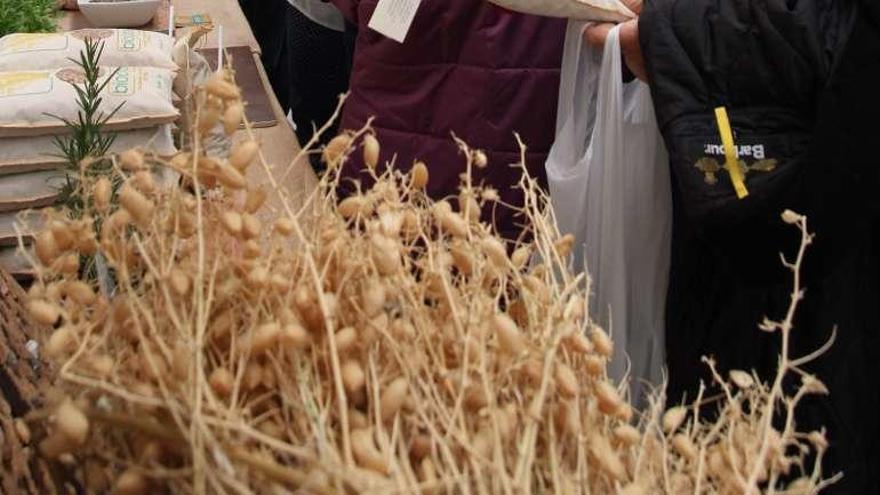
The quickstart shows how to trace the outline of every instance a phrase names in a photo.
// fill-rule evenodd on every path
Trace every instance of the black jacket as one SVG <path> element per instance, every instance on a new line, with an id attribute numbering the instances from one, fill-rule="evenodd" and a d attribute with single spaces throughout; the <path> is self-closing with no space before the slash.
<path id="1" fill-rule="evenodd" d="M 830 385 L 831 397 L 804 404 L 799 420 L 802 428 L 828 426 L 832 445 L 825 473 L 844 471 L 844 480 L 827 493 L 880 493 L 880 331 L 880 21 L 880 0 L 646 0 L 640 19 L 640 37 L 658 121 L 668 149 L 673 178 L 674 230 L 667 317 L 667 350 L 671 400 L 693 394 L 700 379 L 708 378 L 699 357 L 713 354 L 722 368 L 756 369 L 768 379 L 776 367 L 778 336 L 761 333 L 755 326 L 765 316 L 781 319 L 787 307 L 792 275 L 780 265 L 778 252 L 793 253 L 799 240 L 793 228 L 782 223 L 779 215 L 785 207 L 808 215 L 810 230 L 817 233 L 802 273 L 806 291 L 793 334 L 796 355 L 818 348 L 836 326 L 838 339 L 832 349 L 809 369 Z M 729 114 L 749 196 L 738 200 L 724 163 L 714 109 L 723 105 Z"/>
<path id="2" fill-rule="evenodd" d="M 651 81 L 657 117 L 670 154 L 675 179 L 683 192 L 682 197 L 688 215 L 710 233 L 723 223 L 725 231 L 742 222 L 753 224 L 756 218 L 781 211 L 782 206 L 793 207 L 801 181 L 800 171 L 811 158 L 810 144 L 818 116 L 818 101 L 838 66 L 859 14 L 855 0 L 655 0 L 647 3 L 640 22 L 641 38 Z M 724 106 L 730 117 L 749 195 L 746 199 L 737 199 L 728 172 L 717 168 L 725 163 L 714 108 Z"/>

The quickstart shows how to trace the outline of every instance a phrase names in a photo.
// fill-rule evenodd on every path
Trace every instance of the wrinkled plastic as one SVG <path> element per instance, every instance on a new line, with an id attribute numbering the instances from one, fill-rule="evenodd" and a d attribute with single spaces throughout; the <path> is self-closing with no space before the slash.
<path id="1" fill-rule="evenodd" d="M 672 219 L 671 185 L 667 155 L 656 122 L 648 86 L 640 81 L 623 84 L 618 28 L 611 29 L 604 50 L 588 46 L 583 37 L 585 22 L 569 21 L 563 63 L 556 139 L 547 161 L 547 172 L 554 211 L 561 232 L 574 234 L 576 239 L 572 262 L 576 269 L 587 268 L 591 285 L 590 316 L 598 323 L 611 331 L 615 344 L 615 353 L 609 367 L 609 375 L 619 380 L 629 376 L 632 396 L 638 402 L 643 398 L 644 384 L 661 385 L 664 362 L 664 315 L 669 266 Z"/>

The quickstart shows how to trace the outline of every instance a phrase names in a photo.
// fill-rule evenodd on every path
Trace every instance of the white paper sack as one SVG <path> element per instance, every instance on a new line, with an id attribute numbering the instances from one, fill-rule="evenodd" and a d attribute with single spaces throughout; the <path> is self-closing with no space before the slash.
<path id="1" fill-rule="evenodd" d="M 148 67 L 163 68 L 171 70 L 178 69 L 172 58 L 173 38 L 163 33 L 124 29 L 84 29 L 65 33 L 16 33 L 0 38 L 0 71 L 43 70 L 52 70 L 60 68 L 76 67 L 74 60 L 80 60 L 80 54 L 85 48 L 85 40 L 90 39 L 105 43 L 101 58 L 101 65 L 111 66 Z"/>
<path id="2" fill-rule="evenodd" d="M 490 2 L 512 11 L 523 13 L 552 17 L 558 17 L 586 21 L 622 22 L 635 17 L 634 13 L 619 0 L 489 0 Z"/>
<path id="3" fill-rule="evenodd" d="M 19 211 L 30 208 L 39 208 L 53 204 L 57 198 L 59 190 L 65 184 L 65 177 L 64 172 L 57 170 L 42 171 L 16 174 L 0 177 L 0 212 Z"/>
<path id="4" fill-rule="evenodd" d="M 0 137 L 15 137 L 57 134 L 65 130 L 65 124 L 53 116 L 74 120 L 78 110 L 75 84 L 82 84 L 85 76 L 79 68 L 66 68 L 52 71 L 30 71 L 0 72 Z M 106 115 L 122 104 L 119 110 L 105 126 L 105 130 L 123 130 L 153 127 L 175 121 L 179 114 L 172 101 L 172 87 L 174 72 L 167 69 L 136 67 L 121 67 L 117 73 L 113 67 L 102 67 L 106 78 L 113 74 L 101 95 L 102 101 L 100 110 Z"/>
<path id="5" fill-rule="evenodd" d="M 55 136 L 35 136 L 33 137 L 7 138 L 0 138 L 0 176 L 10 174 L 56 168 L 65 162 L 54 142 Z M 152 128 L 118 132 L 110 149 L 110 153 L 116 153 L 133 148 L 139 148 L 166 158 L 176 153 L 172 133 L 172 125 L 166 124 L 156 128 Z"/>

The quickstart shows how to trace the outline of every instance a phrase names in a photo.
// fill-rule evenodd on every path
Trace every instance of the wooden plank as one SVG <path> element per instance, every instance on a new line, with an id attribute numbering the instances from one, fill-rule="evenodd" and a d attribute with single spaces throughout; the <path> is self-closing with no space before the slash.
<path id="1" fill-rule="evenodd" d="M 224 45 L 231 46 L 243 45 L 249 46 L 256 51 L 261 50 L 236 0 L 174 0 L 175 16 L 180 15 L 207 14 L 211 16 L 214 26 L 224 26 Z M 65 11 L 59 22 L 59 28 L 64 31 L 86 28 L 91 28 L 90 24 L 79 11 Z M 139 29 L 153 30 L 167 32 L 168 6 L 164 4 L 158 11 L 152 23 Z M 215 30 L 207 35 L 206 46 L 216 48 L 218 44 L 218 32 Z M 167 4 L 171 4 L 171 0 L 166 0 Z"/>

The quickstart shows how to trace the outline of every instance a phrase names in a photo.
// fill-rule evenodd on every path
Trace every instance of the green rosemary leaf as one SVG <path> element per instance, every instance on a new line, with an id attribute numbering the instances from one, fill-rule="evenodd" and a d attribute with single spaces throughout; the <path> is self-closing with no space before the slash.
<path id="1" fill-rule="evenodd" d="M 120 69 L 121 68 L 116 68 L 107 78 L 103 80 L 102 85 L 101 83 L 96 92 L 97 93 L 101 93 L 111 81 L 118 73 Z"/>

